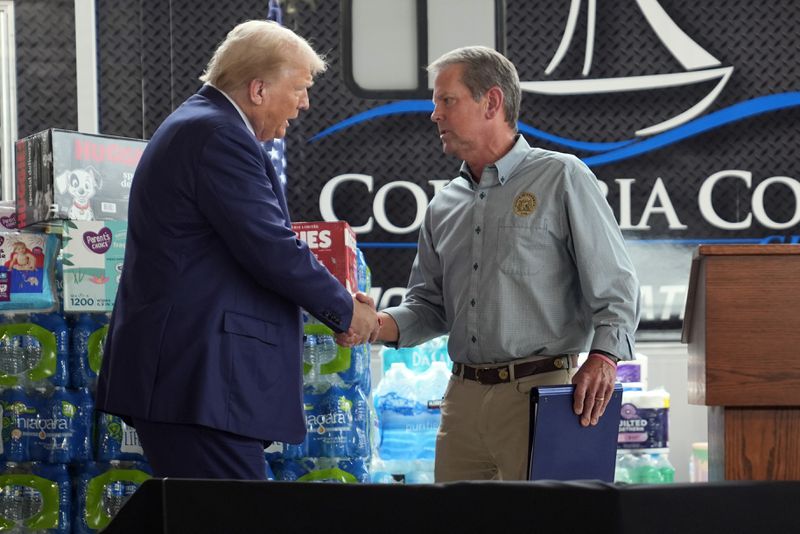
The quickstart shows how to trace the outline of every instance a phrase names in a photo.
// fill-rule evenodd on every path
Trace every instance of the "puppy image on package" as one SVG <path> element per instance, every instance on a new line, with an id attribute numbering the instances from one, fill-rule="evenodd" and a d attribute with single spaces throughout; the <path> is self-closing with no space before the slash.
<path id="1" fill-rule="evenodd" d="M 94 214 L 90 204 L 90 200 L 100 188 L 102 183 L 100 175 L 94 167 L 89 166 L 81 169 L 68 170 L 58 175 L 55 180 L 57 189 L 64 201 L 64 205 L 70 204 L 67 210 L 67 218 L 74 220 L 94 220 Z"/>

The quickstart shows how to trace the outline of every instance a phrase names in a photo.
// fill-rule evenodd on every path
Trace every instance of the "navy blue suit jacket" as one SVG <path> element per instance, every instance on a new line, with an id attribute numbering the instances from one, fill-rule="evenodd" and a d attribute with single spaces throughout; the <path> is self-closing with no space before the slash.
<path id="1" fill-rule="evenodd" d="M 297 240 L 291 228 L 283 189 L 267 156 L 234 107 L 220 91 L 206 85 L 168 117 L 149 141 L 134 175 L 129 204 L 129 221 L 124 266 L 110 325 L 97 392 L 97 410 L 159 422 L 198 424 L 255 438 L 297 443 L 306 435 L 302 405 L 302 307 L 336 331 L 348 329 L 354 308 L 350 294 L 315 258 L 304 242 Z"/>

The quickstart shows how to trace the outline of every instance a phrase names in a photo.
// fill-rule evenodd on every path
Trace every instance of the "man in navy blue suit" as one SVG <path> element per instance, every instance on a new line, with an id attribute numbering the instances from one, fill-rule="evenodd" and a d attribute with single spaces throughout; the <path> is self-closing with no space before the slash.
<path id="1" fill-rule="evenodd" d="M 136 169 L 129 202 L 129 222 L 124 267 L 113 312 L 97 392 L 97 409 L 120 416 L 134 425 L 156 477 L 265 479 L 264 444 L 270 441 L 301 442 L 306 432 L 302 406 L 302 307 L 335 331 L 340 344 L 350 344 L 368 339 L 377 322 L 374 304 L 365 294 L 351 295 L 318 261 L 292 231 L 283 188 L 260 142 L 284 136 L 290 120 L 309 107 L 308 89 L 326 64 L 305 40 L 282 26 L 268 21 L 249 21 L 236 26 L 218 47 L 201 78 L 206 84 L 169 116 L 153 135 Z"/>

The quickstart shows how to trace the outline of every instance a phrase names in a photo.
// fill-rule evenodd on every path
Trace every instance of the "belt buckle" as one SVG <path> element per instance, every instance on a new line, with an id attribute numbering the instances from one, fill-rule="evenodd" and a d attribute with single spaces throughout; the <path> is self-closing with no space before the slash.
<path id="1" fill-rule="evenodd" d="M 487 367 L 480 368 L 482 367 L 475 367 L 475 381 L 479 384 L 484 385 L 480 378 L 480 372 L 483 371 L 487 371 L 491 369 Z"/>

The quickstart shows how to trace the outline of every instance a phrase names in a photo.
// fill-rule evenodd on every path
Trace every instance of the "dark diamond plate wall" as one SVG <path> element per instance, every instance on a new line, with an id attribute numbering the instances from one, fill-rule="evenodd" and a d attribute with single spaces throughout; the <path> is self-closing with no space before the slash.
<path id="1" fill-rule="evenodd" d="M 149 138 L 162 121 L 184 100 L 198 89 L 201 83 L 198 79 L 217 45 L 237 23 L 250 19 L 266 17 L 268 1 L 197 2 L 189 0 L 141 0 L 137 1 L 111 0 L 98 3 L 98 30 L 100 69 L 101 130 L 105 133 L 142 138 Z"/>
<path id="2" fill-rule="evenodd" d="M 77 104 L 74 0 L 18 0 L 14 2 L 16 47 L 18 133 L 21 138 L 50 127 L 77 129 Z"/>
<path id="3" fill-rule="evenodd" d="M 715 173 L 732 170 L 752 173 L 752 185 L 729 178 L 711 194 L 713 206 L 720 218 L 738 222 L 751 215 L 754 189 L 774 175 L 800 181 L 800 159 L 796 158 L 800 105 L 712 129 L 632 158 L 592 168 L 609 189 L 608 199 L 618 218 L 629 204 L 631 220 L 624 230 L 640 274 L 655 294 L 677 284 L 685 284 L 687 246 L 668 258 L 670 243 L 703 239 L 790 239 L 800 233 L 797 225 L 776 231 L 754 218 L 744 230 L 724 230 L 710 223 L 699 208 L 700 187 Z M 320 220 L 320 194 L 324 185 L 336 176 L 353 172 L 372 177 L 372 191 L 356 182 L 339 187 L 332 206 L 338 217 L 358 227 L 373 219 L 373 231 L 359 235 L 360 243 L 415 243 L 416 229 L 404 234 L 389 233 L 377 224 L 373 201 L 379 188 L 402 181 L 416 183 L 429 197 L 434 193 L 429 181 L 453 178 L 460 162 L 442 155 L 435 128 L 425 113 L 376 118 L 310 143 L 310 137 L 346 119 L 390 102 L 355 97 L 342 82 L 340 49 L 340 2 L 329 0 L 295 0 L 284 2 L 284 23 L 308 39 L 327 56 L 330 67 L 311 90 L 311 109 L 291 124 L 287 138 L 289 201 L 294 220 Z M 200 86 L 198 78 L 217 44 L 237 22 L 266 16 L 269 1 L 97 0 L 101 132 L 147 139 L 173 109 Z M 660 5 L 677 26 L 723 65 L 735 67 L 729 83 L 704 115 L 768 95 L 793 94 L 800 89 L 800 64 L 795 57 L 800 46 L 800 11 L 795 0 L 736 1 L 724 0 L 659 0 Z M 76 127 L 73 1 L 21 0 L 16 3 L 19 113 L 20 135 L 53 126 Z M 602 95 L 560 96 L 523 95 L 520 122 L 566 139 L 597 142 L 633 139 L 634 130 L 663 121 L 698 101 L 713 88 L 714 81 L 690 86 Z M 616 77 L 678 72 L 684 70 L 649 26 L 635 0 L 606 0 L 597 3 L 596 35 L 590 77 Z M 506 0 L 504 21 L 508 56 L 516 63 L 522 80 L 541 80 L 564 32 L 569 3 L 562 0 Z M 386 288 L 405 285 L 415 253 L 413 248 L 365 248 L 376 285 Z M 579 78 L 584 58 L 587 2 L 583 3 L 572 44 L 552 79 Z M 763 204 L 777 222 L 790 220 L 798 210 L 796 197 L 786 185 L 770 186 Z M 409 226 L 418 209 L 410 192 L 396 188 L 385 203 L 386 217 L 397 226 Z M 653 311 L 646 319 L 676 325 L 677 304 L 662 317 Z M 550 149 L 574 151 L 530 136 L 531 143 Z M 374 53 L 391 63 L 393 50 L 390 44 Z M 623 194 L 619 181 L 633 180 L 629 197 Z M 668 212 L 672 211 L 682 227 L 669 227 Z M 668 240 L 667 245 L 637 246 L 652 240 Z M 657 183 L 663 184 L 667 197 L 653 193 Z M 675 263 L 670 275 L 659 274 L 665 265 Z M 582 158 L 592 157 L 592 152 L 576 152 Z M 651 217 L 641 218 L 649 203 Z"/>
<path id="4" fill-rule="evenodd" d="M 142 35 L 141 3 L 137 1 L 119 0 L 104 0 L 97 3 L 96 21 L 97 25 L 99 125 L 100 133 L 138 138 L 143 138 L 144 94 Z"/>

